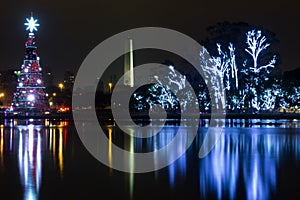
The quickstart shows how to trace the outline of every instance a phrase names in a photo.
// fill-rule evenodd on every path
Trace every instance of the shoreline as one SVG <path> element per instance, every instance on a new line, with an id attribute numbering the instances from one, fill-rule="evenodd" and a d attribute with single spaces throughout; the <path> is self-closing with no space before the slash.
<path id="1" fill-rule="evenodd" d="M 280 119 L 300 119 L 300 113 L 262 113 L 258 114 L 242 113 L 227 113 L 226 115 L 225 113 L 225 119 Z M 73 120 L 73 113 L 59 113 L 57 114 L 39 115 L 20 116 L 16 115 L 12 116 L 8 116 L 0 115 L 0 119 L 42 119 L 63 120 Z M 110 110 L 98 110 L 97 115 L 98 113 L 98 120 L 100 121 L 104 121 L 108 120 L 111 121 L 113 118 L 112 114 Z M 149 119 L 149 115 L 146 113 L 131 113 L 132 120 L 133 119 L 138 119 L 145 120 Z M 180 115 L 178 114 L 168 114 L 168 119 L 172 120 L 180 120 Z M 205 114 L 199 114 L 201 120 L 202 119 L 209 119 L 211 118 L 211 114 L 207 113 Z M 190 118 L 194 118 L 198 116 L 190 116 Z M 221 118 L 224 117 L 223 115 L 220 115 Z"/>

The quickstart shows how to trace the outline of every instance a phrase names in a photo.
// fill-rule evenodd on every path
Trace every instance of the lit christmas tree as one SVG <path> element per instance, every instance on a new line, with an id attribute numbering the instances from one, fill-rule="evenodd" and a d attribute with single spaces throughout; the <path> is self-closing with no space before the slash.
<path id="1" fill-rule="evenodd" d="M 23 24 L 27 26 L 26 30 L 29 30 L 28 38 L 25 44 L 26 49 L 24 58 L 20 73 L 18 73 L 18 84 L 13 99 L 12 108 L 14 112 L 18 112 L 20 114 L 30 115 L 43 114 L 47 111 L 49 111 L 49 105 L 45 91 L 44 82 L 42 76 L 42 69 L 39 62 L 40 60 L 37 53 L 37 49 L 35 41 L 35 36 L 33 31 L 37 31 L 37 26 L 39 26 L 36 18 L 35 20 L 31 15 L 30 19 L 26 18 L 27 22 Z"/>

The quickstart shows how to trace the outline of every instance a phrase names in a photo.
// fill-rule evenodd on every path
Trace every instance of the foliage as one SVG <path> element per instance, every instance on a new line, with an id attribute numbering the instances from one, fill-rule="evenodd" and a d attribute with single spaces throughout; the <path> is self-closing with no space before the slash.
<path id="1" fill-rule="evenodd" d="M 280 56 L 274 50 L 272 46 L 278 42 L 273 33 L 264 29 L 250 26 L 245 23 L 232 23 L 224 22 L 208 28 L 209 37 L 201 43 L 206 48 L 201 48 L 199 54 L 200 65 L 206 78 L 210 78 L 211 85 L 207 87 L 207 82 L 200 80 L 195 89 L 197 93 L 200 111 L 203 112 L 210 112 L 211 104 L 211 97 L 217 101 L 222 99 L 219 82 L 216 77 L 221 77 L 226 95 L 226 101 L 221 104 L 226 108 L 227 112 L 233 112 L 237 113 L 244 112 L 256 113 L 261 112 L 268 112 L 300 106 L 300 87 L 286 82 L 277 74 L 280 62 Z M 170 72 L 168 76 L 169 84 L 174 84 L 176 89 L 172 92 L 167 86 L 163 86 L 158 75 L 154 76 L 157 83 L 149 85 L 136 92 L 133 96 L 133 102 L 130 108 L 138 110 L 148 110 L 155 104 L 159 104 L 166 110 L 173 110 L 183 109 L 189 103 L 194 102 L 186 88 L 186 77 L 175 72 L 174 67 L 170 64 Z M 179 102 L 176 96 L 178 94 L 185 96 L 183 101 Z M 190 84 L 195 86 L 194 81 Z M 211 56 L 207 58 L 208 52 Z"/>

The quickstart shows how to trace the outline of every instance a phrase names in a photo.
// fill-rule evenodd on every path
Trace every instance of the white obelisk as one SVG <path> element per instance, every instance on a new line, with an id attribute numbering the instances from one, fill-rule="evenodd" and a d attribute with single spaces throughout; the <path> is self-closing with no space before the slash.
<path id="1" fill-rule="evenodd" d="M 133 40 L 131 39 L 129 39 L 129 52 L 125 54 L 124 65 L 124 84 L 125 86 L 134 87 L 134 79 L 133 62 Z M 125 44 L 126 52 L 128 49 L 128 44 L 126 40 L 126 46 Z M 128 72 L 130 73 L 127 73 Z"/>

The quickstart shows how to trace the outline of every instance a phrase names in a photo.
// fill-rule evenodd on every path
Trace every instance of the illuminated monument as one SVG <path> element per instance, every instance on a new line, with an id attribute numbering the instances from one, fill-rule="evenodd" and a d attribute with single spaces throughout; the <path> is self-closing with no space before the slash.
<path id="1" fill-rule="evenodd" d="M 25 53 L 22 66 L 20 72 L 16 75 L 18 75 L 18 84 L 15 92 L 13 98 L 12 111 L 21 115 L 30 115 L 43 114 L 47 111 L 49 111 L 49 106 L 48 101 L 46 96 L 44 82 L 42 78 L 42 69 L 40 65 L 40 59 L 37 53 L 37 49 L 35 40 L 35 36 L 33 31 L 37 31 L 38 24 L 36 18 L 35 20 L 31 15 L 30 19 L 26 18 L 27 22 L 23 24 L 28 27 L 25 29 L 29 31 L 28 38 L 25 44 Z"/>
<path id="2" fill-rule="evenodd" d="M 134 81 L 133 60 L 133 41 L 132 39 L 128 39 L 128 41 L 126 41 L 125 48 L 126 48 L 125 50 L 126 52 L 129 48 L 129 52 L 125 54 L 124 65 L 124 84 L 125 86 L 134 87 Z M 130 73 L 127 73 L 128 72 Z"/>

